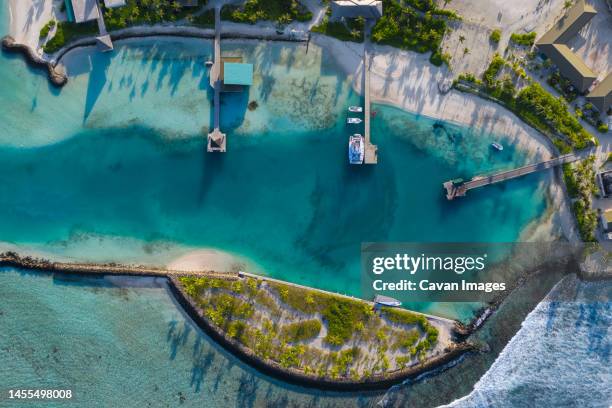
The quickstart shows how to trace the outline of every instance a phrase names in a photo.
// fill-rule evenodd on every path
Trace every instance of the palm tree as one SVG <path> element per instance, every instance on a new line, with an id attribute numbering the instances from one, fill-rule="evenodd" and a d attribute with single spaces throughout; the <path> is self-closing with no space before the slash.
<path id="1" fill-rule="evenodd" d="M 463 43 L 464 42 L 466 38 L 462 35 L 460 35 L 459 38 L 460 43 Z"/>

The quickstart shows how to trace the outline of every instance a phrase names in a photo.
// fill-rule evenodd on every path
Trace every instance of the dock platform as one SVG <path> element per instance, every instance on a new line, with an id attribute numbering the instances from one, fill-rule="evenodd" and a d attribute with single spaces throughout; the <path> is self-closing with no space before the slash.
<path id="1" fill-rule="evenodd" d="M 210 85 L 214 90 L 214 116 L 213 131 L 208 134 L 207 152 L 226 152 L 226 146 L 227 138 L 225 134 L 220 131 L 220 94 L 222 85 L 220 77 L 222 60 L 221 59 L 221 28 L 220 7 L 215 7 L 215 28 L 214 51 L 214 62 L 210 71 Z"/>
<path id="2" fill-rule="evenodd" d="M 545 161 L 525 166 L 515 169 L 501 172 L 486 176 L 478 176 L 466 182 L 462 180 L 453 180 L 442 183 L 446 191 L 446 196 L 448 200 L 452 200 L 457 197 L 462 197 L 466 195 L 467 191 L 476 188 L 508 180 L 564 164 L 573 162 L 579 160 L 581 156 L 573 153 L 564 155 Z"/>
<path id="3" fill-rule="evenodd" d="M 377 164 L 378 160 L 378 147 L 371 142 L 371 113 L 370 90 L 370 69 L 371 61 L 369 36 L 373 25 L 376 22 L 367 18 L 365 32 L 366 38 L 364 42 L 364 49 L 363 66 L 364 76 L 363 85 L 365 104 L 364 119 L 365 147 L 364 164 Z"/>

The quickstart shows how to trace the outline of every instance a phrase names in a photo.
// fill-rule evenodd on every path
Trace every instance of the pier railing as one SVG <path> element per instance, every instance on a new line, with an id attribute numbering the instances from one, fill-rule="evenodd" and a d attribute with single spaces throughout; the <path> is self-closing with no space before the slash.
<path id="1" fill-rule="evenodd" d="M 465 196 L 468 190 L 508 180 L 561 165 L 566 163 L 570 163 L 579 160 L 582 156 L 572 153 L 556 157 L 552 159 L 533 164 L 528 165 L 511 170 L 503 171 L 491 175 L 483 176 L 477 176 L 469 181 L 465 182 L 461 180 L 453 180 L 442 183 L 447 193 L 447 199 L 452 200 L 457 197 Z"/>

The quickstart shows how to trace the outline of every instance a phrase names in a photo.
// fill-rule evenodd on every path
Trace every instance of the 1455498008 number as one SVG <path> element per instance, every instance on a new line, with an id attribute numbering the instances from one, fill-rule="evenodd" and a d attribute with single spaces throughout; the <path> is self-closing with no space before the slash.
<path id="1" fill-rule="evenodd" d="M 8 391 L 8 395 L 9 399 L 71 399 L 73 395 L 72 390 L 43 389 L 12 389 Z"/>

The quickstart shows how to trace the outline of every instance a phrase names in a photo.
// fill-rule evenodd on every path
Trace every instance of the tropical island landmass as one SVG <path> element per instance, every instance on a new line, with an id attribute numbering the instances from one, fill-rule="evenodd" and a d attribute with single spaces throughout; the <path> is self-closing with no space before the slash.
<path id="1" fill-rule="evenodd" d="M 471 181 L 453 180 L 445 184 L 449 200 L 465 196 L 468 190 L 554 166 L 561 182 L 556 182 L 551 199 L 555 204 L 549 229 L 534 237 L 562 236 L 571 242 L 598 242 L 609 253 L 612 228 L 612 137 L 609 130 L 612 61 L 609 52 L 609 5 L 600 0 L 592 2 L 526 2 L 515 10 L 488 5 L 477 11 L 473 1 L 394 0 L 374 1 L 259 0 L 237 1 L 107 1 L 73 0 L 37 2 L 10 0 L 13 17 L 10 36 L 3 38 L 3 49 L 24 52 L 30 62 L 47 69 L 54 85 L 70 86 L 61 59 L 75 48 L 94 45 L 102 52 L 113 50 L 113 41 L 144 36 L 170 36 L 203 38 L 215 40 L 215 59 L 201 62 L 209 66 L 218 111 L 218 92 L 249 86 L 249 72 L 242 60 L 223 61 L 219 51 L 224 37 L 313 43 L 331 49 L 347 75 L 354 75 L 353 87 L 365 95 L 365 122 L 370 123 L 369 101 L 388 103 L 423 115 L 477 127 L 508 136 L 518 146 L 529 151 L 534 166 L 486 176 L 476 175 Z M 475 346 L 457 340 L 456 322 L 400 309 L 374 308 L 372 303 L 247 274 L 171 275 L 171 280 L 185 297 L 185 303 L 207 328 L 237 352 L 306 381 L 357 384 L 398 381 L 444 363 Z M 226 152 L 225 139 L 217 120 L 208 135 L 208 152 Z M 377 150 L 366 129 L 365 164 L 376 163 L 385 153 Z M 3 260 L 24 267 L 49 268 L 49 262 L 21 261 L 12 253 Z M 590 42 L 573 43 L 578 32 L 586 27 Z M 142 275 L 167 275 L 166 271 L 144 268 Z M 230 72 L 236 76 L 237 83 L 219 83 Z M 113 266 L 101 265 L 94 268 L 105 274 Z M 248 109 L 257 110 L 257 101 L 250 101 Z M 484 13 L 475 17 L 472 11 Z"/>

